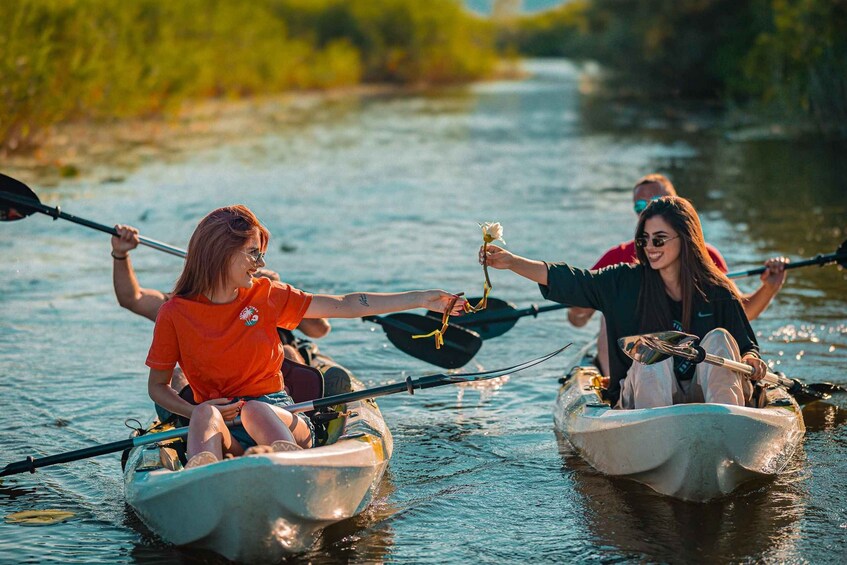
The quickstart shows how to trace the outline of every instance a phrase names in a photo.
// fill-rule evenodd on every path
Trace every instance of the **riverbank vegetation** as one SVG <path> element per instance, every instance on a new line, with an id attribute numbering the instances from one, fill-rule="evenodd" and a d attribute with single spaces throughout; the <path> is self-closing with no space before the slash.
<path id="1" fill-rule="evenodd" d="M 741 105 L 761 117 L 816 126 L 819 131 L 847 136 L 847 0 L 621 0 L 575 0 L 553 10 L 521 18 L 500 27 L 498 42 L 526 55 L 594 59 L 615 73 L 618 90 L 651 98 L 670 96 L 694 98 L 715 98 Z"/>
<path id="2" fill-rule="evenodd" d="M 473 80 L 491 75 L 497 60 L 491 24 L 467 11 L 455 0 L 253 0 L 245 3 L 222 0 L 135 0 L 126 3 L 109 0 L 17 0 L 0 4 L 0 152 L 26 151 L 38 144 L 41 134 L 54 123 L 84 118 L 109 119 L 161 114 L 176 110 L 186 100 L 214 97 L 239 97 L 306 89 L 329 89 L 369 82 L 408 84 L 438 84 Z"/>

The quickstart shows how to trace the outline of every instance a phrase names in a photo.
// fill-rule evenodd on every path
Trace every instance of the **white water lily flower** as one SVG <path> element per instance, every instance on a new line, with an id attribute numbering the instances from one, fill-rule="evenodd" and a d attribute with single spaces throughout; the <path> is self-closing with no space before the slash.
<path id="1" fill-rule="evenodd" d="M 499 222 L 484 222 L 486 223 L 479 224 L 483 233 L 483 238 L 486 243 L 491 243 L 498 240 L 505 244 L 506 242 L 502 239 L 503 229 Z"/>

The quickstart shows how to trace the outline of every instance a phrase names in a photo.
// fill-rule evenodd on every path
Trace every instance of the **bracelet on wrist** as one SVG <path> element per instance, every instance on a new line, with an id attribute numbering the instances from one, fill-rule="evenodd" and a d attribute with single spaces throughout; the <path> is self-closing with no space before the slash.
<path id="1" fill-rule="evenodd" d="M 128 252 L 127 254 L 122 256 L 117 255 L 116 256 L 114 250 L 110 253 L 114 260 L 123 261 L 128 259 Z"/>

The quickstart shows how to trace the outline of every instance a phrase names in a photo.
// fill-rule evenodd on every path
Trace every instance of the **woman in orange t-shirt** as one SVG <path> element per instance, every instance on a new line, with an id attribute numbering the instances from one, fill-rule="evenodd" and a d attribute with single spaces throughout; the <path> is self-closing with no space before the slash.
<path id="1" fill-rule="evenodd" d="M 453 314 L 461 313 L 465 300 L 441 290 L 416 291 L 382 294 L 358 292 L 341 296 L 309 294 L 283 283 L 253 277 L 263 265 L 270 234 L 249 209 L 239 205 L 215 209 L 200 222 L 190 240 L 184 269 L 175 287 L 172 298 L 161 307 L 156 321 L 153 340 L 146 363 L 150 368 L 148 391 L 152 400 L 166 409 L 190 419 L 187 449 L 190 467 L 221 460 L 225 454 L 239 455 L 255 445 L 270 446 L 277 451 L 312 447 L 313 431 L 307 418 L 296 416 L 282 408 L 294 402 L 285 391 L 280 368 L 284 353 L 275 328 L 293 329 L 305 318 L 351 318 L 392 312 L 420 307 L 442 312 L 453 303 Z M 183 400 L 169 385 L 172 372 L 178 362 L 192 388 L 196 405 Z M 227 429 L 226 423 L 240 414 L 242 425 Z"/>

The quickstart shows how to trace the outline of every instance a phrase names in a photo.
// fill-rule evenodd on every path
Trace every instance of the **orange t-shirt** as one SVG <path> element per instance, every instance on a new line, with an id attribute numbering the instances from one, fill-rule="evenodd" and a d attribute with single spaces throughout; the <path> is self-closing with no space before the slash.
<path id="1" fill-rule="evenodd" d="M 146 365 L 154 369 L 172 370 L 178 362 L 194 392 L 194 398 L 197 403 L 216 398 L 229 398 L 237 396 L 258 396 L 283 390 L 283 383 L 280 369 L 283 358 L 283 350 L 276 328 L 294 329 L 301 321 L 313 296 L 283 283 L 260 278 L 254 280 L 251 289 L 240 288 L 236 300 L 226 304 L 213 304 L 203 295 L 191 298 L 173 297 L 162 306 L 158 314 Z"/>

